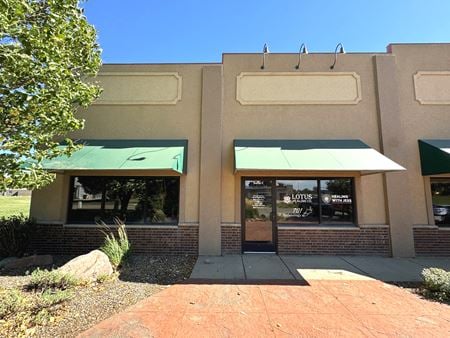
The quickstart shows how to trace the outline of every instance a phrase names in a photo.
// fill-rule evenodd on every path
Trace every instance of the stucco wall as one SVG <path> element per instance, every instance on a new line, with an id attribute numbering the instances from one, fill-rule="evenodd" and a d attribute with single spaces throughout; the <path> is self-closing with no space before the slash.
<path id="1" fill-rule="evenodd" d="M 395 55 L 398 74 L 398 88 L 400 107 L 399 113 L 402 121 L 402 130 L 404 137 L 402 141 L 402 161 L 407 169 L 408 184 L 404 188 L 404 194 L 409 194 L 412 204 L 407 211 L 410 215 L 412 225 L 434 224 L 431 202 L 427 200 L 427 196 L 431 196 L 430 191 L 429 179 L 422 176 L 420 169 L 420 161 L 418 145 L 418 139 L 450 139 L 450 104 L 431 105 L 421 104 L 416 100 L 414 86 L 414 74 L 420 71 L 447 71 L 449 67 L 450 44 L 395 44 L 390 46 L 391 53 Z M 436 87 L 432 90 L 449 93 L 449 87 Z"/>
<path id="2" fill-rule="evenodd" d="M 188 139 L 187 175 L 181 177 L 180 210 L 180 223 L 198 223 L 199 217 L 199 184 L 200 128 L 202 73 L 203 65 L 198 64 L 174 65 L 162 65 L 104 65 L 100 71 L 110 74 L 116 72 L 123 74 L 154 72 L 159 73 L 176 72 L 182 80 L 181 99 L 175 104 L 98 104 L 91 105 L 87 110 L 80 110 L 77 116 L 85 120 L 85 129 L 69 135 L 73 138 L 88 139 Z M 68 182 L 58 175 L 59 179 L 47 187 L 33 192 L 31 215 L 40 221 L 54 221 L 65 222 L 65 217 L 67 206 Z M 132 98 L 134 94 L 132 85 L 113 88 L 111 75 L 109 78 L 108 88 L 125 92 L 120 96 Z M 116 172 L 111 173 L 98 171 L 96 175 L 114 174 L 123 175 L 136 173 Z M 139 175 L 151 175 L 156 173 L 140 171 Z M 163 172 L 158 174 L 167 175 L 171 172 Z M 74 172 L 70 174 L 83 174 Z"/>
<path id="3" fill-rule="evenodd" d="M 57 174 L 55 180 L 49 185 L 41 189 L 32 191 L 32 194 L 30 210 L 30 216 L 39 222 L 54 223 L 60 223 L 64 222 L 67 211 L 67 199 L 69 192 L 69 177 L 65 175 Z"/>
<path id="4" fill-rule="evenodd" d="M 120 90 L 116 96 L 110 93 L 90 108 L 79 112 L 79 117 L 86 120 L 85 129 L 73 134 L 72 138 L 95 139 L 189 139 L 187 175 L 182 176 L 180 182 L 180 224 L 199 224 L 200 252 L 218 254 L 221 243 L 227 243 L 234 253 L 240 245 L 233 242 L 240 239 L 237 230 L 241 222 L 241 174 L 233 173 L 233 140 L 238 139 L 360 139 L 405 167 L 408 172 L 362 176 L 358 173 L 286 173 L 264 172 L 268 176 L 350 176 L 355 178 L 358 225 L 391 225 L 393 255 L 414 256 L 413 226 L 434 224 L 429 179 L 421 175 L 417 139 L 450 139 L 450 101 L 422 105 L 417 99 L 414 84 L 414 75 L 418 72 L 440 72 L 448 70 L 450 50 L 450 44 L 434 44 L 418 45 L 390 45 L 387 53 L 368 53 L 339 55 L 336 67 L 332 72 L 329 68 L 334 59 L 334 54 L 309 54 L 303 56 L 300 70 L 295 69 L 298 59 L 297 54 L 267 54 L 265 68 L 261 70 L 262 54 L 224 54 L 222 64 L 104 65 L 101 71 L 108 74 L 104 87 L 111 91 Z M 32 192 L 31 216 L 48 224 L 65 222 L 70 175 L 92 174 L 88 172 L 67 172 L 46 188 Z M 307 92 L 307 82 L 292 75 L 310 72 L 320 75 L 321 81 L 329 74 L 347 74 L 347 78 L 333 77 L 334 85 L 321 86 L 322 93 Z M 263 89 L 250 87 L 262 80 L 277 84 L 269 74 L 288 76 L 293 86 L 265 97 Z M 430 88 L 422 88 L 432 80 L 421 82 L 419 98 L 428 102 L 450 96 L 449 87 L 434 85 Z M 139 80 L 128 86 L 122 81 L 113 81 L 116 72 L 133 79 L 133 73 L 139 73 Z M 251 84 L 240 94 L 236 85 L 244 73 L 269 75 L 239 82 L 241 86 Z M 147 73 L 168 74 L 168 78 L 156 82 L 145 77 Z M 103 172 L 98 175 L 136 175 L 132 172 Z M 152 92 L 148 102 L 141 102 L 147 90 Z M 340 89 L 346 97 L 345 103 L 338 100 Z M 144 171 L 138 175 L 169 174 Z M 435 238 L 441 232 L 435 231 L 433 235 L 427 234 L 426 239 Z M 230 233 L 225 239 L 220 236 L 225 230 Z M 356 80 L 354 88 L 348 76 Z M 245 176 L 256 176 L 262 174 L 254 172 Z M 285 101 L 276 101 L 282 96 L 286 97 Z M 136 87 L 136 83 L 150 88 Z M 306 92 L 299 95 L 300 88 Z"/>
<path id="5" fill-rule="evenodd" d="M 243 72 L 297 72 L 294 67 L 297 63 L 297 54 L 269 54 L 266 58 L 266 67 L 261 71 L 262 58 L 261 54 L 223 54 L 224 86 L 223 130 L 222 159 L 223 166 L 222 175 L 222 223 L 240 223 L 240 176 L 233 173 L 233 151 L 232 144 L 234 139 L 360 139 L 375 149 L 380 150 L 373 54 L 352 54 L 340 56 L 333 72 L 355 72 L 361 79 L 361 101 L 356 104 L 306 104 L 242 105 L 236 99 L 236 78 Z M 357 183 L 359 192 L 357 195 L 358 219 L 359 224 L 386 224 L 385 205 L 382 174 L 363 176 Z M 331 72 L 329 68 L 335 57 L 331 54 L 315 54 L 302 56 L 301 72 Z"/>

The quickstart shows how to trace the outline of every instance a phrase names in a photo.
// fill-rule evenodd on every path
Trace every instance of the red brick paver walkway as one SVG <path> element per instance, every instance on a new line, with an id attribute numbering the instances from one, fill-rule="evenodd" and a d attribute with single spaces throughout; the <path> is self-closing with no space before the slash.
<path id="1" fill-rule="evenodd" d="M 175 285 L 100 323 L 84 333 L 79 337 L 293 337 L 450 337 L 450 306 L 428 301 L 400 288 L 377 281 L 315 281 L 308 285 L 266 285 L 186 284 Z"/>

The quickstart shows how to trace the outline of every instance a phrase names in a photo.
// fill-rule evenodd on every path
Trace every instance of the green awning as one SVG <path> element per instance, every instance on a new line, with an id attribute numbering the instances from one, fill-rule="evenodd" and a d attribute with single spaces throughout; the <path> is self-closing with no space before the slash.
<path id="1" fill-rule="evenodd" d="M 181 174 L 186 173 L 187 147 L 187 140 L 82 140 L 83 148 L 75 153 L 71 157 L 62 156 L 49 160 L 43 161 L 44 168 L 48 170 L 157 170 L 169 170 L 177 172 Z"/>
<path id="2" fill-rule="evenodd" d="M 312 171 L 361 172 L 361 174 L 370 174 L 382 172 L 405 170 L 404 168 L 359 140 L 234 140 L 235 171 Z"/>
<path id="3" fill-rule="evenodd" d="M 438 140 L 419 140 L 419 148 L 420 154 L 422 175 L 430 175 L 443 174 L 450 173 L 450 139 L 440 139 Z"/>

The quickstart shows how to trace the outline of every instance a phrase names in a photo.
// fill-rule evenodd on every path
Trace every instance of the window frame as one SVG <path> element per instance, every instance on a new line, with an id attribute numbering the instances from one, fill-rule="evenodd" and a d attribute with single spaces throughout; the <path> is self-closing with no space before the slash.
<path id="1" fill-rule="evenodd" d="M 146 227 L 159 226 L 179 226 L 180 214 L 181 186 L 180 176 L 164 176 L 160 175 L 156 176 L 131 176 L 127 175 L 123 176 L 117 175 L 112 176 L 108 175 L 105 176 L 101 175 L 70 175 L 69 186 L 69 198 L 68 198 L 66 223 L 76 225 L 94 225 L 99 224 L 94 220 L 90 222 L 84 221 L 77 221 L 73 219 L 73 209 L 72 209 L 74 194 L 74 182 L 76 177 L 95 177 L 104 179 L 104 178 L 113 180 L 116 179 L 149 179 L 153 178 L 158 179 L 164 178 L 175 179 L 177 180 L 178 194 L 178 213 L 177 217 L 176 222 L 157 222 L 159 223 L 145 222 L 139 223 L 135 222 L 131 222 L 125 221 L 126 224 L 132 226 L 142 226 Z M 106 188 L 103 187 L 102 193 L 101 210 L 102 215 L 105 209 Z M 112 225 L 112 223 L 104 222 L 108 225 Z"/>

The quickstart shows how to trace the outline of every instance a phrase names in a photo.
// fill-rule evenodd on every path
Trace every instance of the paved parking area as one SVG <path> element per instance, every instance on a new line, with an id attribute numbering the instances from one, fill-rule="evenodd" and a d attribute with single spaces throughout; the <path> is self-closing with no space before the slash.
<path id="1" fill-rule="evenodd" d="M 82 337 L 328 337 L 450 337 L 450 306 L 426 300 L 408 290 L 381 281 L 420 281 L 420 271 L 426 266 L 435 266 L 450 269 L 450 260 L 437 258 L 399 259 L 372 257 L 279 256 L 271 255 L 237 255 L 220 257 L 199 257 L 190 280 L 186 283 L 174 285 L 155 295 L 102 322 L 80 335 Z"/>
<path id="2" fill-rule="evenodd" d="M 450 337 L 450 306 L 424 300 L 404 289 L 374 280 L 319 280 L 311 281 L 307 285 L 253 284 L 181 284 L 175 285 L 100 323 L 84 333 L 79 337 L 288 337 Z"/>
<path id="3" fill-rule="evenodd" d="M 290 281 L 329 280 L 367 280 L 374 279 L 389 282 L 416 282 L 421 281 L 421 271 L 427 267 L 440 267 L 450 271 L 450 259 L 433 257 L 427 258 L 390 258 L 367 256 L 282 256 L 266 254 L 248 254 L 244 255 L 212 256 L 199 256 L 190 279 L 197 280 L 279 280 Z"/>

